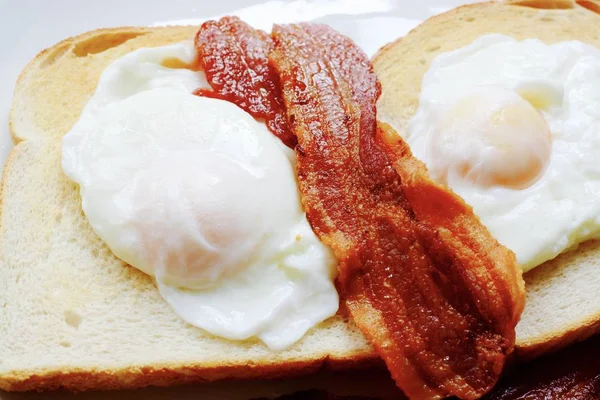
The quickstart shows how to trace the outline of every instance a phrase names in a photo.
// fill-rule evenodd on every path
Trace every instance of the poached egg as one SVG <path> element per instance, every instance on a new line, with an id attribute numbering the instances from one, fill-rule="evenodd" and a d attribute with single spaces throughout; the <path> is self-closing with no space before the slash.
<path id="1" fill-rule="evenodd" d="M 405 135 L 414 155 L 425 163 L 434 179 L 449 186 L 467 202 L 494 236 L 514 252 L 525 272 L 586 240 L 600 236 L 600 228 L 600 128 L 600 50 L 584 43 L 571 41 L 548 45 L 535 38 L 519 41 L 507 36 L 495 34 L 481 37 L 465 47 L 437 56 L 423 78 L 418 110 L 409 123 Z"/>
<path id="2" fill-rule="evenodd" d="M 76 124 L 63 140 L 62 166 L 66 175 L 80 186 L 83 210 L 93 229 L 117 257 L 153 277 L 162 296 L 177 314 L 191 324 L 226 339 L 241 340 L 256 337 L 273 349 L 283 349 L 297 341 L 311 328 L 336 313 L 339 300 L 334 284 L 337 262 L 330 249 L 320 242 L 310 227 L 303 212 L 294 172 L 295 156 L 266 127 L 240 108 L 226 101 L 195 96 L 191 93 L 199 87 L 209 87 L 202 72 L 178 67 L 193 63 L 195 54 L 192 42 L 137 50 L 114 62 L 102 74 L 95 93 Z"/>

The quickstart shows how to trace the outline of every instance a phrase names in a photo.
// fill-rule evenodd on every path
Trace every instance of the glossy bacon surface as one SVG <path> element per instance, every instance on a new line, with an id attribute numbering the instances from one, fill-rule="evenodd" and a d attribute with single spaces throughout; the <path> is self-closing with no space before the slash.
<path id="1" fill-rule="evenodd" d="M 459 197 L 429 180 L 424 166 L 412 157 L 406 145 L 390 128 L 376 123 L 376 102 L 380 89 L 368 59 L 350 40 L 325 26 L 305 25 L 287 25 L 274 27 L 275 50 L 270 59 L 278 74 L 290 126 L 297 139 L 297 172 L 305 209 L 311 225 L 322 241 L 331 247 L 340 261 L 338 284 L 352 317 L 383 358 L 397 384 L 412 398 L 439 398 L 452 395 L 470 399 L 479 397 L 494 385 L 514 344 L 514 329 L 524 304 L 523 283 L 513 254 L 494 239 Z"/>
<path id="2" fill-rule="evenodd" d="M 288 131 L 285 113 L 281 100 L 277 79 L 268 63 L 268 56 L 273 48 L 272 38 L 267 33 L 253 28 L 236 17 L 224 17 L 218 21 L 206 21 L 200 28 L 195 39 L 195 45 L 198 52 L 200 65 L 206 75 L 207 79 L 213 90 L 199 89 L 194 94 L 230 101 L 257 118 L 264 119 L 269 129 L 287 145 L 292 148 L 296 145 L 296 137 Z"/>

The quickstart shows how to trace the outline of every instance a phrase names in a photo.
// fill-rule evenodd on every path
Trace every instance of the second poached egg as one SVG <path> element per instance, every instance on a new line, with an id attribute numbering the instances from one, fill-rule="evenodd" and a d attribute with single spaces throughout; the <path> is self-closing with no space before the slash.
<path id="1" fill-rule="evenodd" d="M 463 48 L 438 55 L 423 78 L 418 110 L 409 123 L 406 138 L 415 156 L 425 162 L 433 178 L 447 185 L 467 202 L 494 236 L 514 252 L 525 272 L 588 239 L 600 236 L 600 169 L 597 162 L 600 150 L 600 50 L 588 44 L 571 41 L 548 45 L 537 39 L 519 41 L 507 36 L 494 34 L 483 36 Z"/>

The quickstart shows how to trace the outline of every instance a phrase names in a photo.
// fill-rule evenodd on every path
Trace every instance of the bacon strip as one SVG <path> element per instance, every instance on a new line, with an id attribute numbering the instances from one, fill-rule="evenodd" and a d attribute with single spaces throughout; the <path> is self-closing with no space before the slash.
<path id="1" fill-rule="evenodd" d="M 368 59 L 351 41 L 325 26 L 289 25 L 274 27 L 275 50 L 270 57 L 279 77 L 290 126 L 297 138 L 297 172 L 305 209 L 311 225 L 321 240 L 332 248 L 340 262 L 338 284 L 353 319 L 383 358 L 397 384 L 411 398 L 438 398 L 453 395 L 468 399 L 480 397 L 494 385 L 514 344 L 514 329 L 524 304 L 524 288 L 514 255 L 495 240 L 460 198 L 429 180 L 424 166 L 414 159 L 405 143 L 388 127 L 376 125 L 376 101 L 380 90 Z"/>
<path id="2" fill-rule="evenodd" d="M 217 21 L 206 21 L 200 28 L 195 39 L 195 45 L 199 55 L 199 62 L 213 90 L 199 89 L 194 94 L 231 101 L 256 118 L 264 119 L 268 128 L 288 146 L 294 148 L 297 140 L 287 127 L 286 117 L 278 86 L 277 79 L 268 63 L 268 56 L 274 47 L 271 37 L 263 31 L 254 29 L 236 17 L 225 17 Z"/>

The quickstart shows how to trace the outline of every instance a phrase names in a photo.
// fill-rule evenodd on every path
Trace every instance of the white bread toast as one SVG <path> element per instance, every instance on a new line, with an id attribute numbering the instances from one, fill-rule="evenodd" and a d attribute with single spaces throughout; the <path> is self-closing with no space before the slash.
<path id="1" fill-rule="evenodd" d="M 378 118 L 389 123 L 401 134 L 406 131 L 408 122 L 417 111 L 422 78 L 433 60 L 438 54 L 466 46 L 480 36 L 491 33 L 500 33 L 520 39 L 537 38 L 549 43 L 567 40 L 578 40 L 600 47 L 600 2 L 595 1 L 543 0 L 522 0 L 503 2 L 491 2 L 467 5 L 429 19 L 404 37 L 383 47 L 373 58 L 375 70 L 382 85 L 382 94 L 378 103 Z M 575 341 L 582 340 L 600 331 L 600 242 L 591 241 L 581 245 L 576 250 L 563 254 L 555 259 L 537 267 L 525 275 L 527 297 L 525 309 L 517 328 L 517 343 L 516 354 L 522 358 L 530 358 L 555 350 Z"/>
<path id="2" fill-rule="evenodd" d="M 38 55 L 23 72 L 18 81 L 10 120 L 12 134 L 17 143 L 5 166 L 2 193 L 0 256 L 0 388 L 15 391 L 64 387 L 75 390 L 128 388 L 230 378 L 271 378 L 308 373 L 325 366 L 335 369 L 380 362 L 371 347 L 356 328 L 339 316 L 330 319 L 311 331 L 288 351 L 271 351 L 259 341 L 234 342 L 211 336 L 181 320 L 163 300 L 149 277 L 115 258 L 92 230 L 82 212 L 78 188 L 63 175 L 61 168 L 60 138 L 73 125 L 94 89 L 99 75 L 111 61 L 137 48 L 156 46 L 192 39 L 199 27 L 169 27 L 165 28 L 126 28 L 95 31 L 62 42 Z"/>
<path id="3" fill-rule="evenodd" d="M 2 183 L 0 236 L 0 388 L 14 391 L 65 388 L 73 390 L 129 388 L 231 378 L 270 378 L 308 373 L 323 367 L 335 369 L 381 364 L 373 350 L 358 330 L 341 316 L 332 318 L 313 329 L 298 344 L 283 352 L 271 351 L 258 341 L 234 342 L 213 337 L 183 322 L 160 297 L 150 278 L 115 258 L 91 229 L 83 213 L 77 187 L 64 176 L 60 167 L 60 139 L 72 126 L 94 90 L 99 75 L 111 61 L 137 48 L 159 46 L 193 38 L 198 27 L 170 27 L 166 28 L 123 28 L 94 31 L 66 40 L 39 54 L 24 70 L 17 84 L 10 123 L 15 145 L 5 167 Z M 597 318 L 586 330 L 580 329 L 579 320 L 561 320 L 561 327 L 574 331 L 554 343 L 555 331 L 544 329 L 544 322 L 535 318 L 536 314 L 549 315 L 543 301 L 548 285 L 565 277 L 563 263 L 573 257 L 568 255 L 540 279 L 528 278 L 531 297 L 541 293 L 539 309 L 526 313 L 525 323 L 532 325 L 517 336 L 519 351 L 528 356 L 561 346 L 590 334 L 598 328 Z M 597 278 L 590 275 L 585 283 L 600 288 Z M 600 245 L 586 244 L 592 259 Z M 589 268 L 584 262 L 570 268 Z"/>

